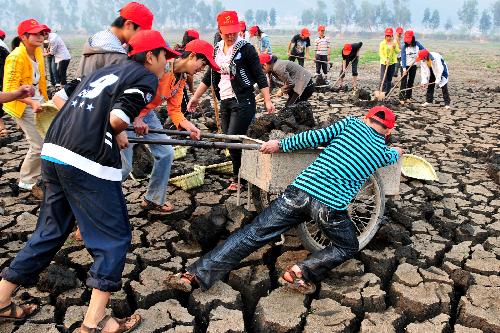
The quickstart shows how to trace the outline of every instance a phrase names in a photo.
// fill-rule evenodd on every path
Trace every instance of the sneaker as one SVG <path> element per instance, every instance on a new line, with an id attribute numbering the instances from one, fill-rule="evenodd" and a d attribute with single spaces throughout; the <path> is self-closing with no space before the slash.
<path id="1" fill-rule="evenodd" d="M 426 107 L 430 105 L 430 103 L 426 102 L 420 105 L 423 107 Z"/>
<path id="2" fill-rule="evenodd" d="M 448 110 L 452 108 L 451 107 L 450 105 L 445 105 L 445 107 L 444 108 Z"/>

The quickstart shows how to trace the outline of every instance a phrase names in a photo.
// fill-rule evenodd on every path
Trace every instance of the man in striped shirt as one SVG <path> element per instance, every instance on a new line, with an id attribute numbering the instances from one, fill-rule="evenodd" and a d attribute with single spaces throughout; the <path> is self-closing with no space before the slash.
<path id="1" fill-rule="evenodd" d="M 171 287 L 189 292 L 194 284 L 198 284 L 204 289 L 208 289 L 217 281 L 238 265 L 241 260 L 276 237 L 302 222 L 313 219 L 332 243 L 323 249 L 311 254 L 307 259 L 288 268 L 280 279 L 281 283 L 304 294 L 314 293 L 316 289 L 315 282 L 319 281 L 332 269 L 355 255 L 359 247 L 355 228 L 348 214 L 348 206 L 367 179 L 379 168 L 393 164 L 399 159 L 403 152 L 401 148 L 388 148 L 385 143 L 395 124 L 394 112 L 383 106 L 378 106 L 371 109 L 363 119 L 348 117 L 325 128 L 307 131 L 281 140 L 272 140 L 263 144 L 260 151 L 266 153 L 288 152 L 322 146 L 326 146 L 314 162 L 300 173 L 284 193 L 250 223 L 232 235 L 223 243 L 189 266 L 184 274 L 168 277 L 166 284 Z"/>
<path id="2" fill-rule="evenodd" d="M 320 75 L 322 69 L 325 76 L 328 72 L 328 62 L 330 62 L 330 39 L 325 34 L 325 26 L 321 25 L 318 28 L 319 37 L 314 41 L 316 54 L 315 58 L 316 62 L 316 75 Z"/>

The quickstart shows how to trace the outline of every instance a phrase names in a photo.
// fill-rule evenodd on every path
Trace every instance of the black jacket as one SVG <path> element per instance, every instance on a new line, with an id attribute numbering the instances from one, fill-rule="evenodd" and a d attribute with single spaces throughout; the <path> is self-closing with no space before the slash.
<path id="1" fill-rule="evenodd" d="M 41 154 L 72 166 L 99 178 L 114 181 L 121 181 L 121 165 L 120 150 L 117 143 L 114 132 L 110 124 L 110 114 L 115 114 L 125 121 L 130 123 L 148 103 L 152 101 L 156 92 L 158 84 L 158 78 L 139 63 L 132 61 L 127 61 L 120 64 L 104 67 L 84 77 L 53 121 L 47 133 Z"/>
<path id="2" fill-rule="evenodd" d="M 260 89 L 268 87 L 267 79 L 262 69 L 257 52 L 252 44 L 242 40 L 235 45 L 232 59 L 230 67 L 231 79 L 231 85 L 237 100 L 242 100 L 250 98 L 254 98 L 254 93 L 253 86 L 256 82 Z M 206 85 L 210 87 L 213 82 L 217 98 L 220 99 L 219 88 L 218 86 L 221 78 L 221 74 L 215 71 L 210 68 L 205 74 L 202 81 Z M 216 44 L 214 52 L 214 58 L 216 57 L 218 46 Z"/>

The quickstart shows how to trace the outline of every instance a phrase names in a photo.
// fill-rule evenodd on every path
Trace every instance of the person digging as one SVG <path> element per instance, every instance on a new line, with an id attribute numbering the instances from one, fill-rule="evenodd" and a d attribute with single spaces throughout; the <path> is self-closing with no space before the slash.
<path id="1" fill-rule="evenodd" d="M 330 270 L 351 258 L 357 253 L 359 247 L 355 227 L 349 216 L 348 206 L 369 177 L 379 168 L 396 163 L 403 153 L 401 147 L 389 148 L 386 144 L 386 138 L 390 135 L 395 124 L 395 114 L 385 106 L 376 106 L 368 111 L 363 119 L 349 116 L 325 128 L 306 131 L 281 140 L 271 140 L 261 145 L 260 152 L 268 154 L 282 152 L 286 153 L 320 146 L 326 146 L 314 162 L 299 174 L 290 186 L 249 224 L 234 233 L 225 241 L 186 268 L 185 272 L 165 277 L 165 286 L 189 293 L 196 285 L 206 290 L 232 270 L 239 265 L 240 261 L 281 234 L 303 222 L 313 219 L 325 235 L 331 240 L 331 244 L 319 251 L 313 253 L 303 261 L 287 267 L 285 273 L 279 278 L 280 283 L 303 294 L 313 294 L 316 290 L 316 283 L 322 280 Z"/>

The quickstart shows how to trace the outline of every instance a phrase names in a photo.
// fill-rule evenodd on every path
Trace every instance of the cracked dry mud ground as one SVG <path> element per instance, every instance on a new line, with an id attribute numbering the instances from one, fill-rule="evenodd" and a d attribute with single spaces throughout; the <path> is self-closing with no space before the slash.
<path id="1" fill-rule="evenodd" d="M 268 245 L 250 256 L 224 280 L 205 293 L 198 290 L 186 296 L 165 288 L 162 283 L 167 272 L 178 272 L 203 253 L 202 247 L 193 241 L 192 226 L 214 218 L 222 219 L 223 228 L 214 233 L 223 237 L 250 218 L 248 213 L 235 206 L 236 197 L 223 189 L 229 184 L 226 176 L 207 174 L 205 186 L 186 192 L 171 186 L 168 195 L 177 210 L 168 214 L 145 213 L 138 207 L 147 182 L 128 179 L 123 185 L 133 231 L 132 243 L 123 275 L 124 289 L 113 295 L 108 310 L 121 317 L 136 311 L 145 319 L 136 333 L 174 332 L 397 332 L 500 332 L 500 228 L 499 167 L 500 99 L 497 86 L 500 74 L 476 67 L 472 69 L 457 61 L 450 61 L 450 89 L 454 109 L 447 111 L 437 104 L 423 110 L 417 103 L 404 107 L 393 105 L 399 120 L 393 141 L 408 151 L 424 157 L 434 165 L 440 180 L 432 183 L 402 178 L 400 195 L 388 199 L 385 213 L 387 220 L 371 243 L 353 259 L 333 271 L 313 297 L 306 297 L 278 287 L 277 278 L 286 265 L 307 255 L 293 232 L 288 233 L 286 243 L 280 246 Z M 76 332 L 91 294 L 84 284 L 86 272 L 93 260 L 81 243 L 68 241 L 35 287 L 21 289 L 16 296 L 19 300 L 35 296 L 42 306 L 42 311 L 22 326 L 0 322 L 0 332 Z M 7 120 L 11 133 L 8 139 L 0 140 L 0 267 L 6 267 L 35 228 L 39 205 L 30 195 L 16 190 L 19 167 L 28 147 L 22 134 Z M 367 109 L 355 105 L 349 94 L 326 92 L 310 99 L 318 123 L 350 114 L 362 116 Z M 186 158 L 174 162 L 174 173 L 181 174 L 191 170 L 193 163 L 203 164 L 219 152 L 190 149 Z M 364 77 L 377 77 L 378 65 L 372 64 L 359 69 Z M 374 88 L 377 81 L 364 79 L 360 85 Z M 422 101 L 423 92 L 417 91 L 414 99 Z M 437 91 L 437 101 L 442 103 L 441 94 Z"/>

